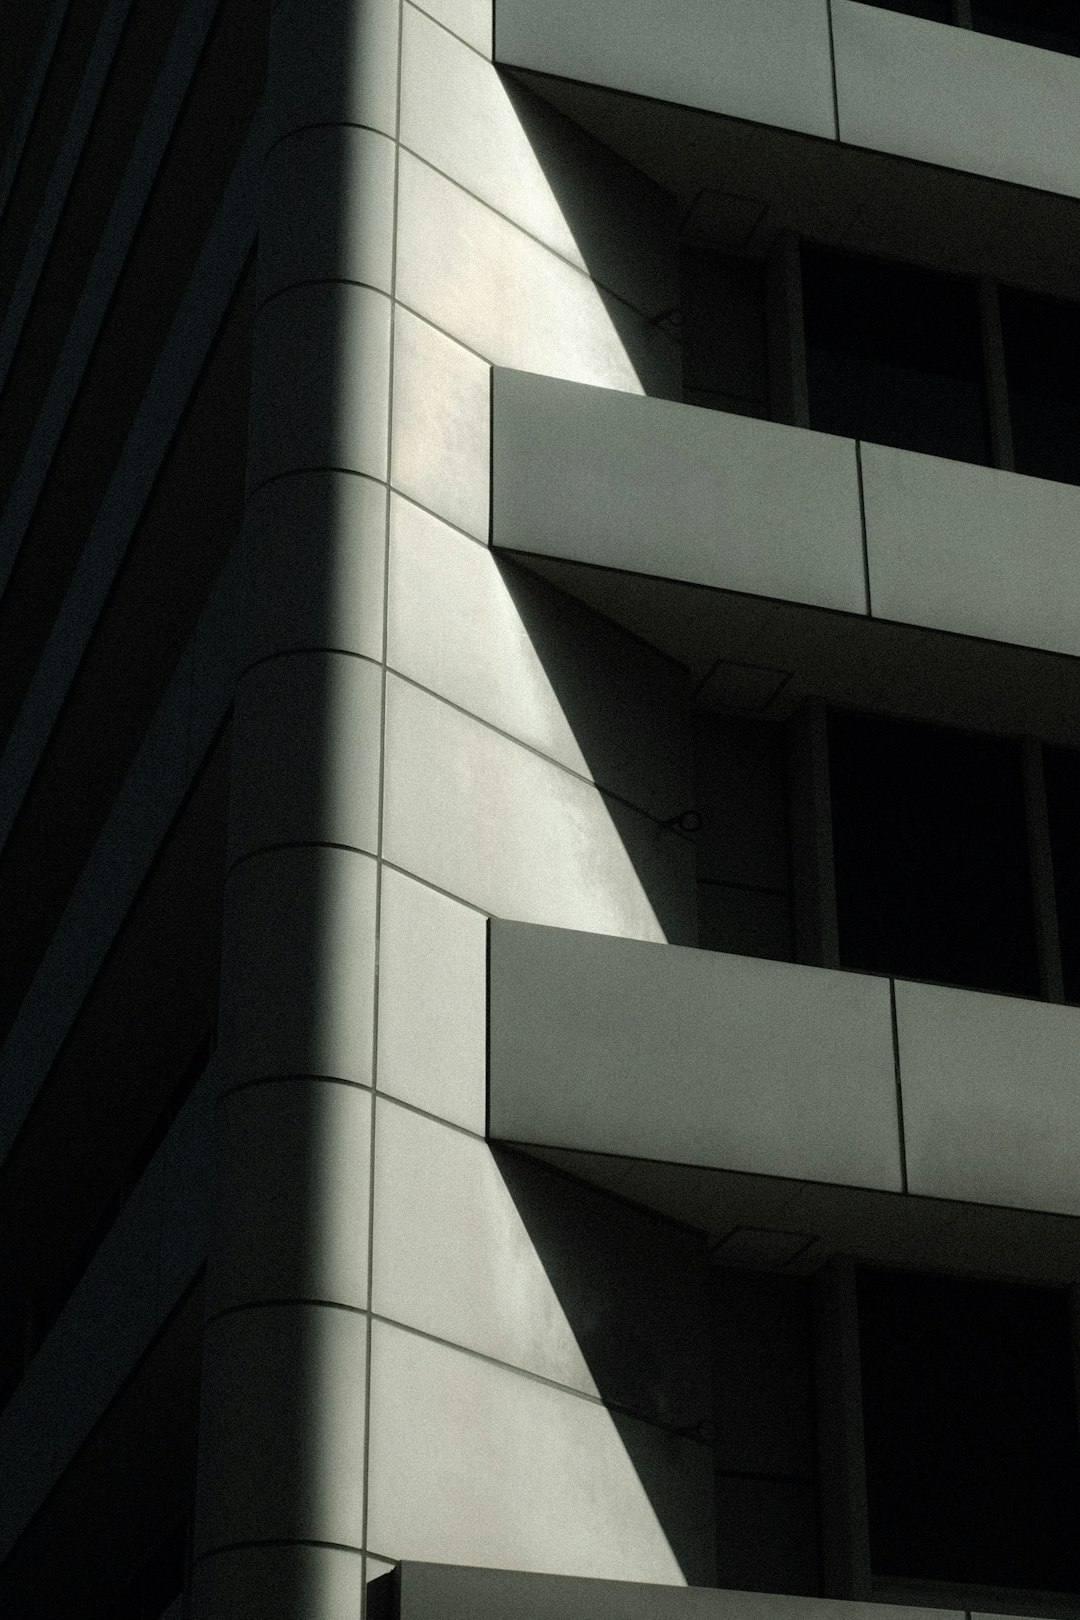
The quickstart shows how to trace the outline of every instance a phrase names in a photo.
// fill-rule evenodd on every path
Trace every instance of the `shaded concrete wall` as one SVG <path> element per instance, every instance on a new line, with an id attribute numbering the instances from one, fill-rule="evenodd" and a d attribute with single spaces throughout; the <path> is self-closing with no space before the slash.
<path id="1" fill-rule="evenodd" d="M 708 1283 L 702 1248 L 675 1228 L 488 1149 L 485 1136 L 485 926 L 488 913 L 654 940 L 695 938 L 695 852 L 670 826 L 693 792 L 678 669 L 596 616 L 497 561 L 488 549 L 491 362 L 669 398 L 679 390 L 679 351 L 658 320 L 677 302 L 674 228 L 660 193 L 495 73 L 487 0 L 420 8 L 394 0 L 282 0 L 274 12 L 263 190 L 248 506 L 251 549 L 247 672 L 238 687 L 222 1021 L 224 1180 L 210 1274 L 195 1587 L 199 1615 L 356 1615 L 366 1580 L 400 1556 L 678 1584 L 714 1578 Z"/>

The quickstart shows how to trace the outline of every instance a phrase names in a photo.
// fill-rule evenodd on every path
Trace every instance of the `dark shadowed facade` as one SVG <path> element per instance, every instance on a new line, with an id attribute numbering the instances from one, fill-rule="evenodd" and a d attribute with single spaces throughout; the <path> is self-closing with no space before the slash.
<path id="1" fill-rule="evenodd" d="M 28 0 L 0 32 L 0 1614 L 26 1620 L 865 1620 L 893 1609 L 1080 1620 L 1080 20 L 1066 0 Z"/>

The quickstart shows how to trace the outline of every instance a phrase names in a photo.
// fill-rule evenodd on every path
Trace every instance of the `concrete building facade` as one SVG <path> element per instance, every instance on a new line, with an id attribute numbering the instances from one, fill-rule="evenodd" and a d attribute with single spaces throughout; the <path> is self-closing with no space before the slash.
<path id="1" fill-rule="evenodd" d="M 60 0 L 31 7 L 0 74 L 0 860 L 0 1610 L 24 1620 L 342 1620 L 443 1617 L 872 1620 L 877 1607 L 1071 1618 L 1079 1609 L 1080 941 L 1080 27 L 1060 0 Z"/>

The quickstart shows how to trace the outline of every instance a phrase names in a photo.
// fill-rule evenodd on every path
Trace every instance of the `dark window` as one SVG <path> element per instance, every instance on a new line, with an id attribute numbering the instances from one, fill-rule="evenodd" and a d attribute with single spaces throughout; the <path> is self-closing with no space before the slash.
<path id="1" fill-rule="evenodd" d="M 803 249 L 803 286 L 806 329 L 810 419 L 814 428 L 917 451 L 984 463 L 990 460 L 977 292 L 974 282 L 921 269 L 846 255 L 818 248 Z"/>
<path id="2" fill-rule="evenodd" d="M 871 1565 L 875 1577 L 898 1577 L 1066 1592 L 1080 1591 L 1080 1449 L 1067 1296 L 1063 1292 L 950 1278 L 864 1271 L 857 1280 Z"/>
<path id="3" fill-rule="evenodd" d="M 835 712 L 829 719 L 829 745 L 840 953 L 843 966 L 1018 994 L 1039 994 L 1039 978 L 1030 883 L 1020 748 L 1003 740 Z"/>
<path id="4" fill-rule="evenodd" d="M 768 412 L 768 379 L 764 265 L 692 246 L 683 252 L 681 264 L 681 301 L 685 391 L 688 402 L 762 416 Z"/>
<path id="5" fill-rule="evenodd" d="M 1065 995 L 1068 1001 L 1080 1003 L 1080 754 L 1072 750 L 1046 748 L 1044 755 L 1045 779 Z"/>
<path id="6" fill-rule="evenodd" d="M 1080 17 L 1075 0 L 972 0 L 972 18 L 974 27 L 981 31 L 1011 40 L 1065 53 L 1080 54 Z"/>
<path id="7" fill-rule="evenodd" d="M 1080 305 L 1002 287 L 1000 300 L 1010 411 L 1017 471 L 1080 484 Z"/>

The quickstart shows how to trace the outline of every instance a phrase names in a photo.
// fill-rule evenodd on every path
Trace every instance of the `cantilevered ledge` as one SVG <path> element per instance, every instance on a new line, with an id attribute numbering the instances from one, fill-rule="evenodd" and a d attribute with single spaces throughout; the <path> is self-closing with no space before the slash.
<path id="1" fill-rule="evenodd" d="M 1080 1101 L 1074 1083 L 1080 1009 L 851 973 L 495 920 L 490 937 L 489 1135 L 707 1232 L 722 1249 L 734 1232 L 812 1266 L 835 1250 L 889 1263 L 974 1264 L 993 1273 L 1067 1281 L 1080 1265 Z"/>
<path id="2" fill-rule="evenodd" d="M 1080 488 L 687 405 L 497 368 L 493 388 L 492 544 L 687 666 L 703 703 L 739 708 L 739 693 L 750 689 L 778 717 L 807 695 L 893 710 L 926 719 L 1072 743 L 1080 694 L 1080 624 L 1071 606 L 1080 598 Z"/>

